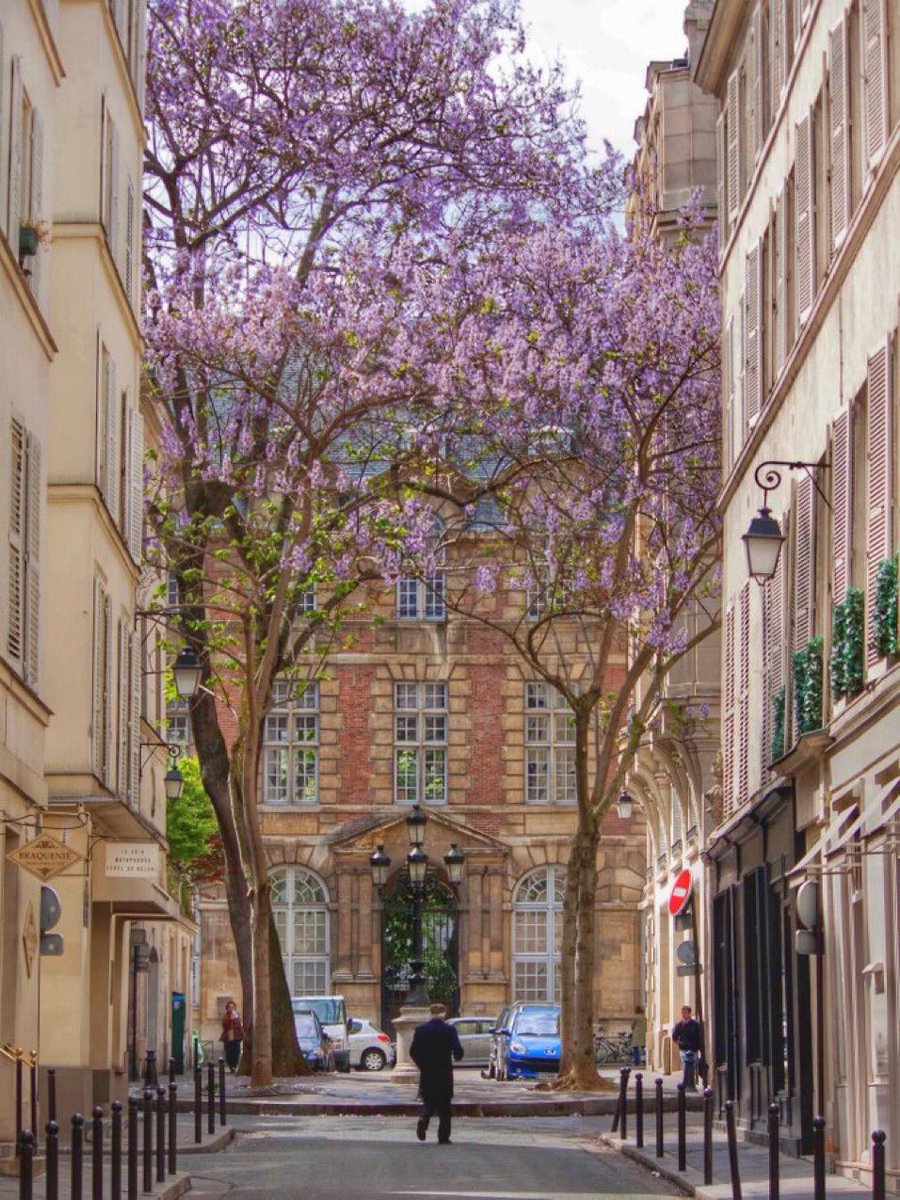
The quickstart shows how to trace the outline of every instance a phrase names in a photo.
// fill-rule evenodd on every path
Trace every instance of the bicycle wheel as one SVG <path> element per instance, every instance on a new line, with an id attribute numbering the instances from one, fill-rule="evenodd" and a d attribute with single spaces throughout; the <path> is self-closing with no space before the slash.
<path id="1" fill-rule="evenodd" d="M 596 1046 L 596 1061 L 598 1066 L 607 1065 L 614 1060 L 615 1052 L 614 1046 L 604 1038 L 598 1038 Z"/>

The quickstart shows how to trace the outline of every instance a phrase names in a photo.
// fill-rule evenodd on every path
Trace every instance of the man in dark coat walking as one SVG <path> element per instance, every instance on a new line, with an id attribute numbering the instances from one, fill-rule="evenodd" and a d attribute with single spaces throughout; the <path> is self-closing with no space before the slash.
<path id="1" fill-rule="evenodd" d="M 460 1061 L 464 1055 L 456 1029 L 445 1021 L 446 1009 L 443 1004 L 432 1004 L 430 1008 L 431 1019 L 416 1029 L 410 1048 L 410 1055 L 420 1072 L 419 1094 L 422 1100 L 423 1111 L 417 1122 L 416 1133 L 419 1140 L 424 1142 L 431 1117 L 438 1114 L 438 1144 L 449 1144 L 451 1128 L 451 1104 L 453 1093 L 453 1060 Z"/>

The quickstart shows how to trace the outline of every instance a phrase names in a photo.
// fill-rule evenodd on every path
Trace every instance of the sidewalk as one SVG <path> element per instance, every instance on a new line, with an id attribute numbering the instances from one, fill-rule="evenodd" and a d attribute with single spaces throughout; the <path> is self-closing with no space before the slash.
<path id="1" fill-rule="evenodd" d="M 655 1119 L 644 1120 L 644 1149 L 635 1147 L 635 1117 L 629 1104 L 627 1142 L 623 1142 L 617 1135 L 602 1133 L 600 1139 L 602 1143 L 620 1152 L 671 1182 L 688 1194 L 710 1200 L 731 1200 L 732 1189 L 725 1131 L 713 1130 L 713 1185 L 703 1185 L 703 1129 L 702 1114 L 687 1112 L 687 1171 L 677 1171 L 677 1121 L 667 1117 L 664 1129 L 664 1156 L 658 1159 L 655 1153 Z M 742 1193 L 745 1197 L 769 1197 L 768 1148 L 740 1140 L 739 1133 L 738 1152 Z M 811 1158 L 796 1158 L 782 1154 L 780 1158 L 780 1200 L 796 1200 L 813 1196 L 813 1166 Z M 871 1196 L 870 1189 L 842 1176 L 827 1175 L 827 1195 Z"/>
<path id="2" fill-rule="evenodd" d="M 316 1116 L 321 1115 L 379 1115 L 412 1116 L 419 1112 L 417 1075 L 396 1076 L 393 1071 L 340 1074 L 334 1073 L 277 1079 L 269 1089 L 251 1089 L 247 1077 L 226 1075 L 227 1112 L 237 1114 Z M 455 1070 L 453 1112 L 456 1117 L 510 1117 L 614 1114 L 618 1101 L 618 1069 L 602 1072 L 610 1086 L 605 1092 L 554 1092 L 541 1088 L 536 1081 L 517 1080 L 501 1082 L 481 1078 L 480 1068 L 461 1068 Z M 179 1077 L 178 1108 L 181 1113 L 193 1109 L 193 1080 L 189 1077 Z M 665 1109 L 675 1111 L 677 1076 L 664 1080 Z M 651 1112 L 654 1100 L 652 1077 L 648 1088 L 645 1082 L 646 1107 Z M 689 1107 L 702 1107 L 702 1097 L 689 1097 Z M 207 1107 L 206 1078 L 204 1073 L 203 1105 Z"/>

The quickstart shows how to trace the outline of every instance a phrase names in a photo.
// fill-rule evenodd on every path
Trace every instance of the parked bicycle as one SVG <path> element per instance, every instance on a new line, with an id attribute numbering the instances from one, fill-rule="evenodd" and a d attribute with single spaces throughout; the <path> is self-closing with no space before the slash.
<path id="1" fill-rule="evenodd" d="M 632 1036 L 630 1031 L 623 1031 L 613 1034 L 600 1030 L 595 1037 L 595 1048 L 596 1064 L 600 1066 L 629 1063 L 631 1062 Z"/>

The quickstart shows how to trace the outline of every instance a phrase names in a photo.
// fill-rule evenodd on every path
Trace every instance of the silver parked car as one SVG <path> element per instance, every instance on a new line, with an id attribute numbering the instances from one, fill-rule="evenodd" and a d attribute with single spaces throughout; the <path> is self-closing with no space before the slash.
<path id="1" fill-rule="evenodd" d="M 495 1025 L 495 1018 L 460 1016 L 450 1019 L 449 1024 L 455 1026 L 464 1052 L 462 1066 L 487 1066 L 490 1060 L 491 1032 Z"/>
<path id="2" fill-rule="evenodd" d="M 388 1035 L 374 1027 L 370 1022 L 360 1019 L 349 1019 L 348 1024 L 348 1033 L 350 1060 L 350 1066 L 361 1070 L 380 1071 L 387 1065 L 393 1065 L 396 1058 L 396 1047 L 392 1044 Z"/>

